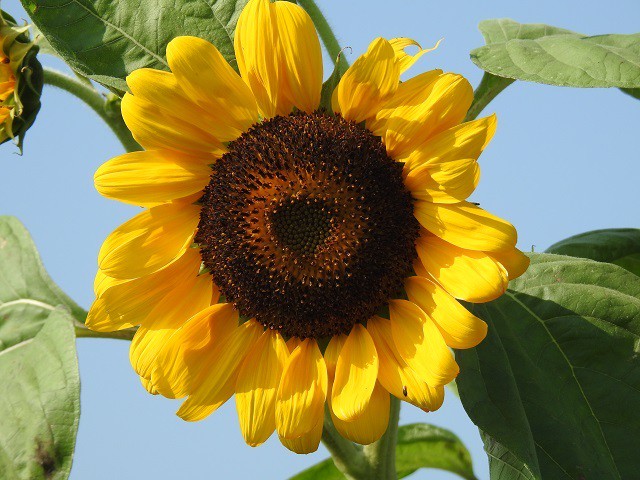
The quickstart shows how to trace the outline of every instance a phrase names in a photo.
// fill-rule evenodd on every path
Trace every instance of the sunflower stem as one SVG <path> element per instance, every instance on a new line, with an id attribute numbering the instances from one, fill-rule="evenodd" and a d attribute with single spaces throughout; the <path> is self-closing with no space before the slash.
<path id="1" fill-rule="evenodd" d="M 399 399 L 391 394 L 390 413 L 389 422 L 386 433 L 376 442 L 363 448 L 363 453 L 369 464 L 372 472 L 369 478 L 372 480 L 396 480 L 397 476 L 395 464 L 397 437 L 401 404 Z"/>
<path id="2" fill-rule="evenodd" d="M 44 67 L 44 82 L 49 85 L 59 88 L 77 97 L 89 106 L 111 129 L 123 146 L 127 152 L 142 150 L 140 146 L 133 138 L 126 125 L 120 113 L 114 113 L 114 108 L 107 108 L 110 102 L 89 83 L 87 83 L 50 68 Z"/>
<path id="3" fill-rule="evenodd" d="M 371 478 L 372 470 L 363 453 L 363 448 L 359 445 L 355 444 L 341 436 L 333 424 L 330 412 L 325 408 L 324 426 L 322 436 L 322 442 L 330 453 L 336 468 L 349 480 L 363 480 Z"/>
<path id="4" fill-rule="evenodd" d="M 516 80 L 496 76 L 487 72 L 485 72 L 480 83 L 474 92 L 474 99 L 468 111 L 464 121 L 470 121 L 475 119 L 498 94 Z"/>
<path id="5" fill-rule="evenodd" d="M 109 332 L 99 332 L 91 330 L 83 323 L 77 320 L 74 323 L 76 338 L 105 338 L 125 340 L 132 340 L 137 329 L 132 328 Z"/>
<path id="6" fill-rule="evenodd" d="M 326 18 L 320 9 L 313 0 L 298 0 L 297 3 L 305 9 L 311 18 L 322 40 L 329 55 L 334 63 L 339 62 L 340 74 L 344 74 L 348 68 L 349 64 L 344 55 L 340 55 L 342 50 L 336 37 Z"/>

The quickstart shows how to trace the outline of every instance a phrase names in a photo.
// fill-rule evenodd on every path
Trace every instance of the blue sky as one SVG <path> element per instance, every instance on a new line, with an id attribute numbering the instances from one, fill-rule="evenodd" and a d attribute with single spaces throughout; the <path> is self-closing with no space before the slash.
<path id="1" fill-rule="evenodd" d="M 481 158 L 482 180 L 471 200 L 514 223 L 518 227 L 520 249 L 540 251 L 566 236 L 597 228 L 638 226 L 640 155 L 637 145 L 640 122 L 640 102 L 614 89 L 569 89 L 517 82 L 501 94 L 484 113 L 497 112 L 499 121 L 497 134 Z M 296 456 L 280 446 L 276 438 L 256 450 L 245 446 L 238 429 L 235 408 L 231 401 L 207 420 L 193 424 L 183 422 L 174 415 L 178 403 L 146 394 L 128 363 L 128 343 L 115 340 L 78 340 L 82 388 L 82 415 L 72 479 L 194 479 L 241 478 L 282 479 L 328 456 L 324 450 L 308 456 Z M 121 146 L 97 116 L 77 100 L 50 87 L 45 87 L 42 112 L 28 134 L 23 157 L 16 155 L 11 145 L 0 146 L 0 214 L 16 215 L 31 232 L 52 278 L 85 309 L 92 301 L 92 285 L 99 245 L 110 231 L 135 213 L 135 209 L 101 198 L 93 188 L 93 173 L 100 164 L 121 152 Z M 440 49 L 422 58 L 412 71 L 413 75 L 435 67 L 463 74 L 476 86 L 482 74 L 469 60 L 468 52 L 484 43 L 476 25 L 483 19 L 509 17 L 524 23 L 545 23 L 589 34 L 634 33 L 639 27 L 640 5 L 636 0 L 612 0 L 608 2 L 587 2 L 574 0 L 525 2 L 464 0 L 455 2 L 355 0 L 348 2 L 320 2 L 343 45 L 353 47 L 352 61 L 375 36 L 409 36 L 429 46 L 444 36 Z M 479 435 L 454 395 L 449 394 L 441 411 L 429 414 L 404 405 L 400 423 L 425 422 L 449 428 L 465 441 L 473 456 L 478 478 L 488 479 L 488 470 Z M 449 480 L 457 477 L 443 472 L 421 471 L 412 479 Z M 27 18 L 17 0 L 4 0 L 1 6 L 18 18 Z M 43 63 L 60 67 L 50 56 Z"/>

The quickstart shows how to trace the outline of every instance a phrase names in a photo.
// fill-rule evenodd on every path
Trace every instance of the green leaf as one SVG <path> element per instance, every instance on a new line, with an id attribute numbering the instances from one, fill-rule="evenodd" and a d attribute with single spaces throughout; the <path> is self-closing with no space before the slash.
<path id="1" fill-rule="evenodd" d="M 330 458 L 324 460 L 317 464 L 301 472 L 290 478 L 290 480 L 343 480 L 346 478 L 335 466 L 334 461 Z"/>
<path id="2" fill-rule="evenodd" d="M 437 468 L 454 473 L 465 479 L 475 480 L 470 454 L 459 438 L 449 431 L 435 426 L 424 424 L 412 424 L 399 427 L 396 449 L 396 467 L 398 474 L 398 478 L 403 478 L 422 468 Z M 331 459 L 328 459 L 294 476 L 290 480 L 341 480 L 345 478 L 337 469 Z"/>
<path id="3" fill-rule="evenodd" d="M 458 474 L 462 478 L 472 480 L 476 479 L 473 473 L 471 457 L 467 449 L 457 436 L 445 429 L 425 424 L 411 424 L 400 427 L 398 431 L 398 441 L 396 451 L 396 468 L 400 479 L 407 476 L 421 468 L 437 468 Z"/>
<path id="4" fill-rule="evenodd" d="M 630 89 L 622 88 L 621 91 L 626 94 L 631 96 L 637 99 L 640 99 L 640 88 L 636 88 Z"/>
<path id="5" fill-rule="evenodd" d="M 231 65 L 237 67 L 232 43 L 237 19 L 247 0 L 122 0 L 114 1 L 92 0 L 20 0 L 36 25 L 45 36 L 55 51 L 76 71 L 117 91 L 126 91 L 124 79 L 133 70 L 145 67 L 168 70 L 165 56 L 167 43 L 178 35 L 191 35 L 207 39 L 216 46 Z"/>
<path id="6" fill-rule="evenodd" d="M 36 45 L 38 45 L 40 54 L 45 54 L 54 56 L 58 56 L 57 52 L 52 48 L 49 42 L 39 29 L 35 25 L 31 25 L 30 28 L 33 40 Z"/>
<path id="7" fill-rule="evenodd" d="M 506 294 L 495 301 L 473 307 L 473 312 L 489 323 L 489 335 L 477 348 L 456 352 L 461 369 L 457 382 L 462 402 L 472 421 L 494 441 L 485 442 L 485 448 L 490 456 L 504 460 L 503 471 L 507 472 L 519 467 L 529 472 L 523 477 L 495 473 L 494 479 L 520 478 L 551 479 L 624 479 L 637 477 L 637 439 L 640 432 L 640 362 L 637 343 L 640 336 L 640 278 L 615 265 L 584 259 L 544 254 L 533 255 L 530 268 L 524 275 L 512 282 Z"/>
<path id="8" fill-rule="evenodd" d="M 481 437 L 485 446 L 485 450 L 489 458 L 489 466 L 490 478 L 493 480 L 535 480 L 535 477 L 527 465 L 526 465 L 516 457 L 511 452 L 488 435 L 480 430 Z"/>
<path id="9" fill-rule="evenodd" d="M 618 34 L 589 36 L 550 26 L 538 24 L 521 24 L 509 19 L 497 19 L 481 22 L 480 29 L 488 45 L 471 51 L 471 58 L 474 63 L 484 70 L 498 76 L 552 85 L 576 87 L 607 87 L 636 88 L 640 87 L 640 34 L 622 35 Z"/>
<path id="10" fill-rule="evenodd" d="M 573 236 L 554 244 L 547 249 L 547 253 L 558 254 L 591 259 L 598 261 L 616 264 L 640 276 L 640 229 L 624 228 L 626 229 L 608 229 L 591 231 Z"/>
<path id="11" fill-rule="evenodd" d="M 75 348 L 75 336 L 72 320 L 66 310 L 57 309 L 50 312 L 43 326 L 35 336 L 27 338 L 0 352 L 0 380 L 3 390 L 0 401 L 0 478 L 17 480 L 66 479 L 70 472 L 80 412 L 80 390 L 78 366 Z"/>
<path id="12" fill-rule="evenodd" d="M 59 306 L 66 308 L 76 319 L 83 322 L 87 313 L 71 300 L 49 277 L 42 264 L 34 244 L 24 226 L 14 217 L 0 216 L 0 352 L 36 335 L 51 312 Z"/>
<path id="13" fill-rule="evenodd" d="M 15 217 L 0 216 L 0 380 L 3 390 L 0 402 L 0 479 L 64 479 L 69 475 L 79 418 L 79 381 L 75 345 L 74 320 L 83 320 L 87 314 L 62 292 L 53 282 L 45 271 L 31 238 L 22 224 Z"/>

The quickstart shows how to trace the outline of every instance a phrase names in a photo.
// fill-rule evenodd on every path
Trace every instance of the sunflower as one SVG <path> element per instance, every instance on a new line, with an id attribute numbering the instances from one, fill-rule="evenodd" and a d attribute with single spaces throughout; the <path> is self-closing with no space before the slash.
<path id="1" fill-rule="evenodd" d="M 445 387 L 459 372 L 451 349 L 474 347 L 485 337 L 487 326 L 457 301 L 486 302 L 503 294 L 509 281 L 526 270 L 528 258 L 516 249 L 515 227 L 466 201 L 479 181 L 478 157 L 495 132 L 495 116 L 461 124 L 474 96 L 470 84 L 461 76 L 433 69 L 401 83 L 400 77 L 425 51 L 411 39 L 376 39 L 345 73 L 333 93 L 330 111 L 320 108 L 323 75 L 321 47 L 311 19 L 296 3 L 250 0 L 239 17 L 234 42 L 239 76 L 212 44 L 195 37 L 178 37 L 169 43 L 166 54 L 171 72 L 140 68 L 126 78 L 130 90 L 121 101 L 125 122 L 145 151 L 124 154 L 105 163 L 95 174 L 96 188 L 105 196 L 145 208 L 109 235 L 100 251 L 93 303 L 86 324 L 96 331 L 110 331 L 138 326 L 129 356 L 147 391 L 170 398 L 186 398 L 176 414 L 188 422 L 205 418 L 234 395 L 242 433 L 249 446 L 264 443 L 275 430 L 285 447 L 303 454 L 318 449 L 326 404 L 340 434 L 365 445 L 379 439 L 388 426 L 390 394 L 430 412 L 442 405 Z M 419 48 L 413 56 L 405 51 L 412 44 Z"/>

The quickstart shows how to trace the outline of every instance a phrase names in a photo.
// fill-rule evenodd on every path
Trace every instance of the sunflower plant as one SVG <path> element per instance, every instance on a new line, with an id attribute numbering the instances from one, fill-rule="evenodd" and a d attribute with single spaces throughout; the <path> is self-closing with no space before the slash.
<path id="1" fill-rule="evenodd" d="M 476 479 L 465 444 L 450 432 L 423 423 L 398 427 L 402 401 L 424 410 L 425 420 L 444 403 L 446 387 L 459 396 L 471 420 L 479 427 L 489 458 L 492 479 L 633 478 L 640 466 L 628 442 L 640 429 L 638 417 L 610 417 L 606 406 L 621 400 L 640 408 L 640 364 L 634 339 L 640 334 L 640 230 L 618 229 L 590 232 L 558 242 L 544 255 L 519 251 L 515 226 L 469 200 L 480 179 L 479 157 L 496 132 L 497 115 L 479 116 L 494 97 L 516 80 L 575 87 L 613 87 L 640 98 L 640 35 L 585 35 L 550 26 L 491 19 L 479 25 L 487 44 L 471 52 L 472 61 L 486 72 L 476 89 L 461 75 L 436 69 L 413 75 L 411 68 L 431 51 L 412 38 L 375 38 L 351 63 L 314 1 L 225 0 L 175 9 L 175 0 L 154 0 L 159 21 L 137 23 L 137 2 L 21 0 L 33 23 L 34 44 L 8 14 L 0 25 L 0 101 L 15 97 L 10 107 L 0 104 L 0 116 L 19 118 L 21 83 L 39 96 L 37 46 L 65 61 L 75 76 L 44 68 L 43 80 L 85 101 L 111 128 L 126 152 L 104 162 L 95 173 L 95 187 L 103 196 L 142 208 L 139 213 L 113 231 L 97 253 L 95 300 L 86 313 L 48 278 L 24 227 L 14 218 L 1 217 L 0 230 L 0 376 L 8 386 L 5 403 L 0 404 L 1 479 L 66 478 L 70 471 L 79 414 L 79 387 L 74 338 L 112 338 L 130 341 L 130 363 L 149 394 L 182 400 L 176 415 L 189 423 L 203 420 L 233 398 L 244 442 L 255 448 L 276 435 L 283 447 L 299 455 L 316 451 L 323 442 L 332 458 L 294 477 L 298 479 L 397 479 L 423 468 L 440 467 L 467 479 Z M 22 136 L 35 117 L 37 107 L 18 131 L 5 126 L 5 138 Z M 323 45 L 334 66 L 323 63 Z"/>

